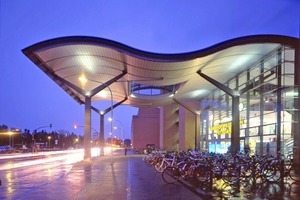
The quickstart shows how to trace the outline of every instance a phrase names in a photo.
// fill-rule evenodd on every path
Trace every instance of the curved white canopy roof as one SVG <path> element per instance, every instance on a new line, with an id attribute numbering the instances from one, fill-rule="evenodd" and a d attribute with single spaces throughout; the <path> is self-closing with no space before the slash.
<path id="1" fill-rule="evenodd" d="M 297 38 L 275 35 L 254 35 L 226 41 L 202 50 L 192 52 L 176 54 L 159 54 L 142 51 L 110 40 L 94 37 L 78 36 L 64 37 L 52 39 L 35 44 L 22 50 L 24 54 L 71 96 L 79 103 L 84 103 L 86 95 L 91 97 L 91 101 L 111 100 L 110 91 L 112 92 L 114 101 L 118 102 L 122 101 L 126 104 L 138 107 L 153 107 L 168 104 L 175 98 L 180 100 L 199 99 L 206 97 L 216 87 L 197 74 L 199 70 L 203 73 L 220 82 L 223 83 L 233 76 L 242 72 L 261 59 L 278 48 L 282 45 L 286 45 L 296 47 L 298 40 Z M 134 88 L 139 89 L 143 86 L 157 89 L 152 92 L 158 92 L 157 88 L 160 88 L 167 86 L 168 92 L 160 95 L 156 93 L 149 95 L 143 93 L 132 95 Z"/>

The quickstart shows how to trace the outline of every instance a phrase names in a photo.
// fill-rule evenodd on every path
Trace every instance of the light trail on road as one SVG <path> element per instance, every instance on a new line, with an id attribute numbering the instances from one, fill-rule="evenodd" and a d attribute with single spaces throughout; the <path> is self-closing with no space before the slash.
<path id="1" fill-rule="evenodd" d="M 40 164 L 45 163 L 49 163 L 61 160 L 64 161 L 64 164 L 71 164 L 82 161 L 83 160 L 83 156 L 84 150 L 82 149 L 77 149 L 73 150 L 59 151 L 45 152 L 24 154 L 10 155 L 1 156 L 0 161 L 6 161 L 8 162 L 0 163 L 0 170 L 5 170 L 31 166 Z M 92 148 L 91 153 L 92 157 L 96 157 L 100 155 L 100 149 L 98 148 Z M 106 147 L 105 146 L 104 151 L 105 156 L 111 152 L 111 147 Z M 115 147 L 114 150 L 116 149 Z"/>
<path id="2" fill-rule="evenodd" d="M 73 149 L 75 150 L 55 151 L 47 152 L 31 153 L 8 155 L 8 154 L 0 156 L 0 178 L 2 181 L 2 185 L 0 191 L 0 199 L 24 199 L 25 196 L 31 195 L 42 188 L 48 187 L 53 184 L 58 183 L 67 175 L 76 163 L 83 161 L 84 155 L 84 149 Z M 104 147 L 104 153 L 107 157 L 112 156 L 111 152 L 118 148 Z M 92 157 L 98 157 L 100 154 L 100 148 L 92 148 L 91 153 Z"/>

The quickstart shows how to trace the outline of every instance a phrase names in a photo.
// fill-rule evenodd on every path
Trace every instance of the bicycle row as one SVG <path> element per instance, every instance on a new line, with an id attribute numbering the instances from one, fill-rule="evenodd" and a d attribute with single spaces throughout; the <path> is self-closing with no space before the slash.
<path id="1" fill-rule="evenodd" d="M 261 184 L 265 182 L 279 182 L 288 179 L 295 181 L 300 181 L 300 177 L 296 172 L 300 173 L 299 165 L 296 165 L 291 158 L 285 158 L 282 156 L 277 156 L 277 157 L 265 155 L 264 156 L 244 154 L 245 153 L 231 154 L 216 154 L 196 152 L 189 151 L 180 153 L 161 151 L 154 151 L 144 157 L 144 161 L 154 166 L 159 173 L 162 173 L 162 177 L 165 182 L 170 184 L 182 179 L 196 181 L 201 184 L 212 184 L 213 179 L 222 180 L 228 184 L 238 184 L 242 183 L 255 185 L 256 184 Z"/>

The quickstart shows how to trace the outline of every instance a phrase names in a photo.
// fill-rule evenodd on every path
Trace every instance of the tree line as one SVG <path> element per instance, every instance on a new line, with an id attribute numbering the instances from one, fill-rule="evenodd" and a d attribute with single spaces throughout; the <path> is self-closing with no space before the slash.
<path id="1" fill-rule="evenodd" d="M 48 131 L 43 130 L 32 132 L 28 129 L 21 130 L 13 128 L 9 129 L 7 125 L 0 125 L 0 146 L 11 146 L 17 149 L 25 147 L 31 149 L 33 142 L 43 144 L 47 144 L 47 146 L 51 148 L 66 149 L 72 147 L 82 146 L 83 140 L 83 136 L 78 136 L 75 134 L 64 130 L 47 132 Z M 50 146 L 48 145 L 50 141 Z"/>

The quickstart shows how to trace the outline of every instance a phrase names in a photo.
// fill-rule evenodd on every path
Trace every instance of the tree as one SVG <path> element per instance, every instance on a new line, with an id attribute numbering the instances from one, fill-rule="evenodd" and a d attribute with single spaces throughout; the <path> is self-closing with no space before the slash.
<path id="1" fill-rule="evenodd" d="M 131 140 L 129 139 L 125 139 L 124 141 L 124 145 L 128 147 L 131 146 Z"/>

